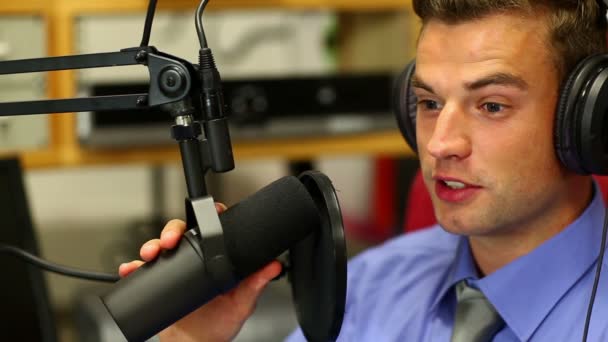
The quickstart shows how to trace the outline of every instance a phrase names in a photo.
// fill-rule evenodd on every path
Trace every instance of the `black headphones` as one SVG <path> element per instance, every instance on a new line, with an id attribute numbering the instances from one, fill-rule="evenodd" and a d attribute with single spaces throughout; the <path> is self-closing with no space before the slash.
<path id="1" fill-rule="evenodd" d="M 608 174 L 608 120 L 606 120 L 608 112 L 608 55 L 601 54 L 590 56 L 581 61 L 567 78 L 561 89 L 554 128 L 554 139 L 555 149 L 558 157 L 567 168 L 580 174 Z M 393 105 L 400 130 L 406 141 L 413 150 L 417 152 L 416 135 L 416 119 L 417 99 L 411 88 L 411 80 L 415 70 L 415 61 L 411 61 L 396 81 L 393 93 Z"/>

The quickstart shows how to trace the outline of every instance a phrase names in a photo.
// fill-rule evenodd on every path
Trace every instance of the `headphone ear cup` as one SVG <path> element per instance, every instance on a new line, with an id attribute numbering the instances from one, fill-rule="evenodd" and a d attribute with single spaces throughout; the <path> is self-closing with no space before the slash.
<path id="1" fill-rule="evenodd" d="M 393 92 L 393 108 L 401 134 L 402 134 L 410 148 L 417 154 L 416 127 L 417 99 L 411 87 L 411 79 L 415 70 L 415 61 L 411 61 L 406 67 L 396 80 Z"/>
<path id="2" fill-rule="evenodd" d="M 608 55 L 592 55 L 581 61 L 567 79 L 561 91 L 557 109 L 554 136 L 556 154 L 565 167 L 579 174 L 608 174 L 608 158 L 606 154 L 608 150 L 608 122 L 605 115 L 608 110 Z"/>

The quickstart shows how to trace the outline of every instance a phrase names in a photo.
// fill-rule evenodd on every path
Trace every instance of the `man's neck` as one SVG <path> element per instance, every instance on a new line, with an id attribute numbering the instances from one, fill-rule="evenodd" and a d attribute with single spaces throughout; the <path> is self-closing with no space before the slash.
<path id="1" fill-rule="evenodd" d="M 576 189 L 566 195 L 562 202 L 545 215 L 526 225 L 506 230 L 506 233 L 482 236 L 470 236 L 469 239 L 472 255 L 481 276 L 489 275 L 518 258 L 531 252 L 543 243 L 564 230 L 581 215 L 592 199 L 593 189 L 590 185 L 590 180 L 586 177 L 575 177 L 571 182 L 569 189 Z"/>

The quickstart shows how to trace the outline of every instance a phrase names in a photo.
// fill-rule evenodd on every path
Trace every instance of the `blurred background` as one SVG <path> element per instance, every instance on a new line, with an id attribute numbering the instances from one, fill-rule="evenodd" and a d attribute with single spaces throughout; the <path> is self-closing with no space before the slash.
<path id="1" fill-rule="evenodd" d="M 236 170 L 223 174 L 210 174 L 206 179 L 213 198 L 230 206 L 279 177 L 313 168 L 326 173 L 335 184 L 344 217 L 349 257 L 402 232 L 407 190 L 418 163 L 399 135 L 390 108 L 392 81 L 413 55 L 418 24 L 406 0 L 372 2 L 315 1 L 223 1 L 212 1 L 202 23 L 223 79 L 235 154 Z M 16 155 L 21 161 L 27 198 L 42 257 L 53 261 L 92 270 L 115 272 L 120 263 L 137 258 L 140 244 L 158 235 L 167 219 L 184 217 L 185 183 L 177 146 L 170 138 L 171 117 L 162 113 L 138 113 L 118 112 L 0 117 L 0 159 Z M 143 29 L 146 1 L 100 0 L 95 6 L 69 0 L 40 1 L 24 0 L 19 4 L 0 4 L 0 61 L 58 55 L 112 52 L 139 45 Z M 148 73 L 138 66 L 0 76 L 0 102 L 97 95 L 146 88 Z M 150 44 L 167 53 L 196 62 L 199 43 L 194 28 L 195 1 L 161 1 L 154 22 Z M 102 293 L 108 286 L 44 273 L 60 342 L 85 340 L 75 317 L 87 309 L 87 297 Z M 273 283 L 237 341 L 280 341 L 297 325 L 288 284 L 283 280 Z"/>

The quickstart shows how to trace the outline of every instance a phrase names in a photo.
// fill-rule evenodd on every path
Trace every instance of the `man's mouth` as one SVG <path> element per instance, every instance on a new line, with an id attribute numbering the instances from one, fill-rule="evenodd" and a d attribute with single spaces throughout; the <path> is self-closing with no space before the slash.
<path id="1" fill-rule="evenodd" d="M 463 189 L 467 186 L 465 183 L 457 181 L 454 181 L 442 180 L 449 188 L 457 190 L 459 189 Z"/>
<path id="2" fill-rule="evenodd" d="M 470 184 L 456 178 L 441 176 L 432 177 L 436 181 L 435 192 L 438 198 L 447 202 L 457 203 L 465 201 L 471 198 L 478 193 L 481 187 L 476 185 Z"/>

